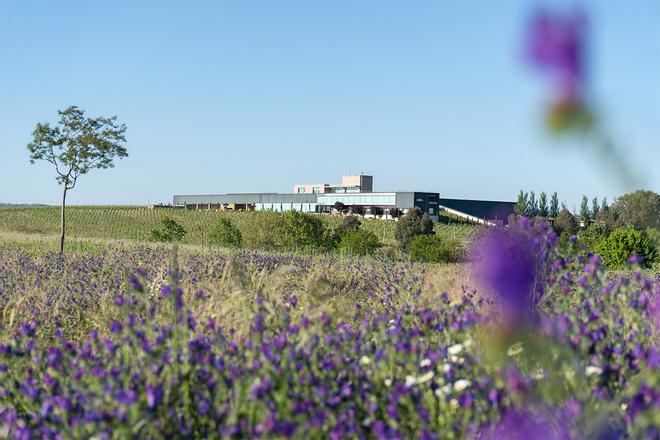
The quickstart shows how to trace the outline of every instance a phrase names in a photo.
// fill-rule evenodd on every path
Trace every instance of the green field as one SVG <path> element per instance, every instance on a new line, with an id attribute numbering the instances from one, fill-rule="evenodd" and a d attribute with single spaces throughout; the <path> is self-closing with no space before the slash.
<path id="1" fill-rule="evenodd" d="M 272 239 L 270 228 L 273 218 L 282 214 L 270 212 L 236 212 L 198 211 L 178 209 L 153 209 L 137 206 L 71 206 L 66 209 L 67 237 L 78 238 L 121 239 L 139 241 L 148 241 L 152 230 L 160 227 L 161 220 L 168 217 L 174 219 L 186 229 L 187 233 L 183 243 L 202 245 L 207 244 L 207 238 L 210 230 L 220 217 L 227 217 L 241 230 L 245 247 L 258 248 L 266 247 Z M 50 236 L 58 234 L 60 225 L 60 208 L 55 206 L 46 207 L 0 208 L 0 231 L 6 233 L 38 234 Z M 394 237 L 395 222 L 375 219 L 364 219 L 362 227 L 376 234 L 384 245 L 396 245 Z M 453 225 L 437 224 L 435 228 L 437 235 L 458 240 L 467 244 L 477 227 L 470 225 L 459 224 Z M 341 217 L 330 215 L 320 215 L 329 227 L 341 223 Z"/>

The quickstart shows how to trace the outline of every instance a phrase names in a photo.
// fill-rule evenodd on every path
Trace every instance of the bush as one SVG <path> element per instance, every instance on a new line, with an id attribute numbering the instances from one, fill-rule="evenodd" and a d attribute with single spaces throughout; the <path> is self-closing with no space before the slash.
<path id="1" fill-rule="evenodd" d="M 162 220 L 162 229 L 158 230 L 154 228 L 151 232 L 151 238 L 156 241 L 162 241 L 166 242 L 179 241 L 183 239 L 187 232 L 181 225 L 174 220 L 170 218 L 166 218 Z"/>
<path id="2" fill-rule="evenodd" d="M 347 253 L 360 256 L 373 254 L 381 245 L 381 244 L 375 234 L 369 231 L 357 229 L 354 229 L 348 230 L 341 236 L 338 246 L 338 250 L 343 253 Z"/>
<path id="3" fill-rule="evenodd" d="M 567 233 L 571 235 L 575 235 L 579 231 L 579 226 L 575 217 L 571 212 L 564 208 L 559 213 L 555 219 L 554 226 L 558 234 L 561 235 Z"/>
<path id="4" fill-rule="evenodd" d="M 397 223 L 395 233 L 395 237 L 399 244 L 402 250 L 407 251 L 413 238 L 420 235 L 433 235 L 433 224 L 427 213 L 422 214 L 420 209 L 416 207 L 409 210 Z"/>
<path id="5" fill-rule="evenodd" d="M 577 236 L 579 242 L 585 245 L 586 249 L 591 250 L 595 249 L 603 239 L 604 239 L 609 235 L 606 229 L 598 224 L 594 224 L 583 230 L 579 231 Z"/>
<path id="6" fill-rule="evenodd" d="M 281 239 L 280 243 L 283 248 L 291 250 L 312 250 L 322 248 L 333 248 L 333 243 L 332 234 L 328 234 L 320 218 L 297 211 L 289 211 L 283 215 L 283 219 Z"/>
<path id="7" fill-rule="evenodd" d="M 453 239 L 443 239 L 437 236 L 422 236 L 414 237 L 410 245 L 410 257 L 415 261 L 421 261 L 438 263 L 443 262 L 449 263 L 452 262 L 460 262 L 463 258 L 464 251 L 460 242 Z"/>
<path id="8" fill-rule="evenodd" d="M 595 251 L 598 254 L 602 257 L 604 267 L 613 270 L 620 270 L 625 268 L 629 258 L 633 255 L 637 255 L 641 257 L 643 267 L 652 268 L 656 262 L 658 257 L 658 250 L 646 233 L 637 231 L 631 226 L 618 228 L 614 231 L 606 238 L 600 242 Z"/>
<path id="9" fill-rule="evenodd" d="M 336 227 L 336 233 L 340 236 L 348 231 L 353 230 L 357 230 L 360 228 L 361 222 L 358 217 L 353 215 L 344 216 L 341 224 Z"/>
<path id="10" fill-rule="evenodd" d="M 238 228 L 227 218 L 220 218 L 217 224 L 213 228 L 209 236 L 211 243 L 223 246 L 240 247 L 242 243 L 242 235 Z"/>

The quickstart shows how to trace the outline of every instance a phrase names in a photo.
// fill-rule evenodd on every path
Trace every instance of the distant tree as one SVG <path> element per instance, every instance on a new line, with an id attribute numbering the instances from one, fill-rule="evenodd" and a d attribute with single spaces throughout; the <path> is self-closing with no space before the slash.
<path id="1" fill-rule="evenodd" d="M 602 200 L 601 204 L 601 208 L 609 208 L 607 197 L 604 197 Z"/>
<path id="2" fill-rule="evenodd" d="M 600 210 L 600 207 L 599 202 L 597 197 L 592 198 L 592 205 L 590 213 L 590 216 L 591 220 L 594 220 L 597 214 Z"/>
<path id="3" fill-rule="evenodd" d="M 340 213 L 343 213 L 345 209 L 345 205 L 341 202 L 340 201 L 336 201 L 333 206 L 336 211 Z"/>
<path id="4" fill-rule="evenodd" d="M 214 244 L 223 246 L 240 247 L 242 243 L 242 236 L 240 231 L 228 218 L 220 218 L 217 224 L 214 226 L 209 235 L 210 241 Z"/>
<path id="5" fill-rule="evenodd" d="M 654 228 L 660 228 L 660 195 L 652 191 L 644 190 L 639 190 L 632 193 L 626 194 L 616 199 L 612 207 L 613 211 L 618 218 L 618 222 L 623 225 L 631 225 L 638 230 L 644 230 L 649 227 Z"/>
<path id="6" fill-rule="evenodd" d="M 152 240 L 157 241 L 162 241 L 166 242 L 179 241 L 183 239 L 188 232 L 178 223 L 174 220 L 170 218 L 166 218 L 161 221 L 162 227 L 161 229 L 153 229 L 151 232 L 151 236 Z"/>
<path id="7" fill-rule="evenodd" d="M 527 193 L 525 193 L 521 189 L 518 195 L 518 197 L 517 202 L 514 208 L 514 211 L 516 215 L 522 216 L 526 215 L 528 204 L 528 197 Z"/>
<path id="8" fill-rule="evenodd" d="M 535 192 L 531 191 L 529 195 L 528 202 L 527 210 L 526 211 L 526 215 L 531 218 L 537 217 L 538 213 L 538 204 L 536 198 Z"/>
<path id="9" fill-rule="evenodd" d="M 556 218 L 559 213 L 559 203 L 558 196 L 557 192 L 553 192 L 550 203 L 549 216 L 552 218 Z"/>
<path id="10" fill-rule="evenodd" d="M 616 226 L 616 220 L 611 209 L 606 206 L 600 209 L 594 218 L 594 224 L 598 225 L 604 229 L 608 233 L 612 231 Z"/>
<path id="11" fill-rule="evenodd" d="M 357 205 L 355 205 L 351 207 L 351 210 L 353 214 L 358 215 L 364 217 L 365 213 L 365 210 L 363 206 Z"/>
<path id="12" fill-rule="evenodd" d="M 546 192 L 542 191 L 539 197 L 538 217 L 539 216 L 544 218 L 548 217 L 549 211 Z"/>
<path id="13" fill-rule="evenodd" d="M 556 217 L 554 222 L 554 226 L 557 231 L 560 235 L 566 233 L 570 235 L 574 235 L 578 232 L 579 228 L 578 222 L 573 214 L 567 209 L 563 208 Z"/>
<path id="14" fill-rule="evenodd" d="M 430 217 L 427 213 L 423 213 L 420 222 L 421 231 L 422 235 L 433 235 L 434 233 L 434 224 Z"/>
<path id="15" fill-rule="evenodd" d="M 584 223 L 585 227 L 589 225 L 590 219 L 590 211 L 588 205 L 588 198 L 585 196 L 583 196 L 580 206 L 579 217 L 580 220 Z"/>
<path id="16" fill-rule="evenodd" d="M 433 224 L 427 214 L 423 214 L 419 208 L 415 207 L 407 212 L 397 223 L 395 231 L 395 237 L 399 244 L 402 250 L 407 251 L 411 241 L 415 237 L 421 235 L 429 235 L 433 234 Z"/>
<path id="17" fill-rule="evenodd" d="M 398 208 L 397 208 L 394 207 L 389 209 L 388 213 L 391 218 L 399 218 L 401 215 L 401 210 Z"/>
<path id="18" fill-rule="evenodd" d="M 565 201 L 562 201 L 561 203 L 561 207 L 562 211 L 564 209 L 568 210 L 567 206 Z"/>
<path id="19" fill-rule="evenodd" d="M 65 228 L 65 211 L 67 191 L 71 190 L 75 187 L 79 177 L 94 169 L 105 169 L 114 167 L 114 159 L 128 156 L 125 146 L 126 125 L 117 123 L 117 116 L 90 118 L 86 117 L 84 111 L 75 106 L 72 106 L 58 112 L 59 118 L 57 126 L 51 127 L 49 123 L 38 123 L 32 134 L 33 140 L 27 146 L 30 156 L 30 162 L 34 164 L 38 160 L 43 160 L 54 165 L 57 175 L 56 180 L 63 188 L 61 204 L 60 227 L 60 253 L 64 252 Z"/>
<path id="20" fill-rule="evenodd" d="M 375 216 L 378 217 L 382 216 L 383 212 L 383 209 L 377 206 L 370 206 L 368 210 L 369 212 L 370 213 Z"/>

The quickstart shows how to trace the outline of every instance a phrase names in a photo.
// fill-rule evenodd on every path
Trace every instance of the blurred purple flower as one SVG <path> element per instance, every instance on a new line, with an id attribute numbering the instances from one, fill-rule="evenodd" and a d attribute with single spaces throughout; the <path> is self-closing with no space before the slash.
<path id="1" fill-rule="evenodd" d="M 583 13 L 576 11 L 564 15 L 543 10 L 538 12 L 532 20 L 529 32 L 528 49 L 528 55 L 533 63 L 553 75 L 556 82 L 556 89 L 558 101 L 564 103 L 574 103 L 580 101 L 584 86 L 585 72 L 585 34 L 586 20 Z"/>
<path id="2" fill-rule="evenodd" d="M 486 440 L 499 440 L 503 439 L 512 440 L 528 440 L 533 439 L 556 440 L 565 440 L 573 438 L 566 427 L 558 426 L 539 416 L 515 410 L 510 410 L 504 416 L 499 423 L 486 433 L 482 438 Z"/>
<path id="3" fill-rule="evenodd" d="M 489 230 L 475 241 L 473 252 L 477 260 L 476 275 L 483 283 L 497 295 L 502 305 L 505 322 L 514 325 L 530 318 L 534 313 L 535 306 L 543 295 L 544 285 L 543 281 L 545 272 L 549 266 L 547 261 L 553 241 L 549 235 L 544 235 L 527 222 L 523 221 L 520 225 L 508 229 L 498 228 Z"/>

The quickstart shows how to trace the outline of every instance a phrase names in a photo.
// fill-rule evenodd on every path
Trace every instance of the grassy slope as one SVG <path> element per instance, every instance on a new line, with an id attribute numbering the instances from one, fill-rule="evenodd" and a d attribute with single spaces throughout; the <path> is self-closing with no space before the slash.
<path id="1" fill-rule="evenodd" d="M 244 212 L 197 211 L 177 209 L 149 209 L 145 207 L 127 206 L 72 206 L 67 208 L 67 233 L 70 238 L 82 237 L 93 238 L 124 239 L 146 242 L 152 229 L 160 227 L 160 221 L 167 217 L 173 218 L 183 226 L 188 233 L 183 242 L 193 244 L 205 244 L 205 239 L 217 219 L 224 216 L 231 219 L 242 232 L 247 245 L 260 242 L 260 235 L 268 234 L 269 217 L 280 214 L 265 212 L 254 213 Z M 53 235 L 59 233 L 59 207 L 0 208 L 0 231 L 33 234 Z M 395 222 L 368 219 L 363 221 L 363 228 L 375 233 L 384 244 L 392 245 L 396 243 L 394 237 Z M 436 233 L 441 236 L 454 238 L 466 243 L 476 228 L 469 225 L 449 225 L 437 224 Z M 322 219 L 329 225 L 334 226 L 342 220 L 336 216 L 322 215 Z"/>

